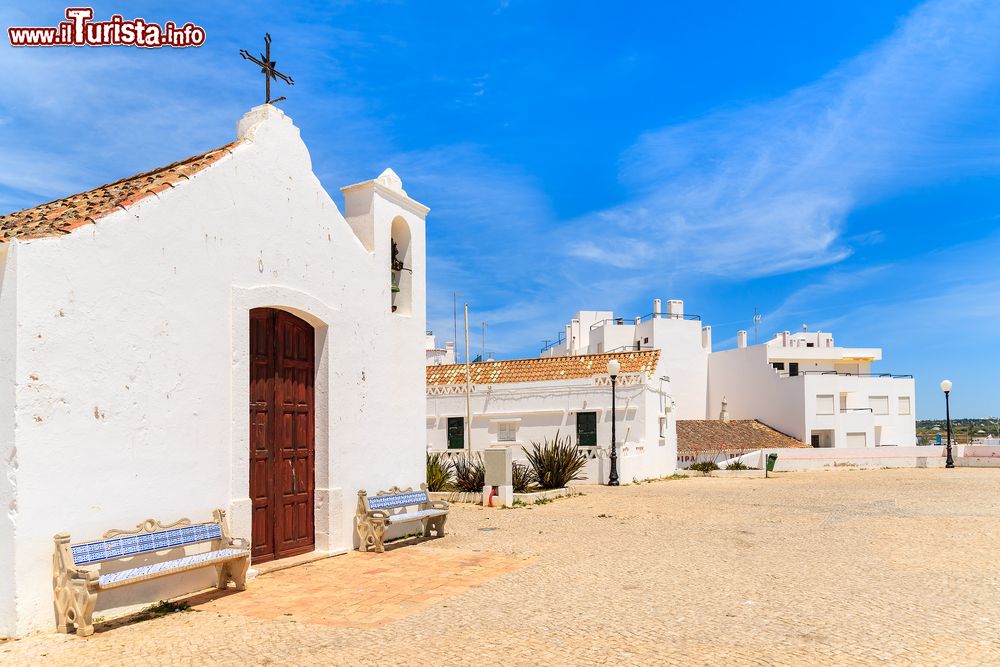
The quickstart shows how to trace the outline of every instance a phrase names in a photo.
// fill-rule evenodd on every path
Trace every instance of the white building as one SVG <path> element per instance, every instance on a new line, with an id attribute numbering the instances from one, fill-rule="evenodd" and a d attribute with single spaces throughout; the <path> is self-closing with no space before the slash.
<path id="1" fill-rule="evenodd" d="M 711 327 L 703 326 L 699 315 L 684 314 L 684 301 L 668 300 L 666 312 L 662 312 L 660 299 L 654 299 L 651 313 L 643 316 L 631 318 L 616 317 L 611 311 L 578 311 L 565 327 L 558 340 L 542 350 L 541 357 L 589 354 L 615 353 L 632 350 L 659 350 L 661 354 L 656 376 L 669 375 L 676 408 L 676 419 L 705 419 L 708 358 L 712 348 Z"/>
<path id="2" fill-rule="evenodd" d="M 0 635 L 17 635 L 54 626 L 52 579 L 53 535 L 66 530 L 75 541 L 100 537 L 109 528 L 132 528 L 146 519 L 209 521 L 213 508 L 226 508 L 233 534 L 252 539 L 254 563 L 310 551 L 341 552 L 354 548 L 353 519 L 358 492 L 424 481 L 424 365 L 420 353 L 425 333 L 424 222 L 428 209 L 407 196 L 394 172 L 343 189 L 346 219 L 312 172 L 309 153 L 292 121 L 273 105 L 262 105 L 242 117 L 236 141 L 213 151 L 80 194 L 0 217 L 0 505 Z M 97 614 L 210 586 L 216 573 L 209 568 L 101 594 Z M 392 245 L 406 269 L 391 277 Z"/>
<path id="3" fill-rule="evenodd" d="M 914 388 L 913 376 L 872 372 L 872 363 L 882 358 L 880 348 L 850 348 L 835 346 L 832 334 L 823 332 L 780 333 L 764 344 L 747 346 L 747 332 L 739 331 L 737 348 L 713 353 L 709 359 L 709 405 L 718 405 L 725 397 L 732 419 L 758 419 L 772 427 L 815 447 L 833 447 L 912 446 L 916 444 Z"/>
<path id="4" fill-rule="evenodd" d="M 616 430 L 619 476 L 623 483 L 673 474 L 676 467 L 676 433 L 670 383 L 656 375 L 660 351 L 635 351 L 618 353 L 470 363 L 469 401 L 471 405 L 471 429 L 467 424 L 466 365 L 428 365 L 426 372 L 428 450 L 448 452 L 478 450 L 496 446 L 517 447 L 514 460 L 523 460 L 522 450 L 557 434 L 568 436 L 590 456 L 584 483 L 606 483 L 609 470 L 607 457 L 611 439 L 611 388 L 606 365 L 611 358 L 619 359 L 622 369 L 616 392 Z"/>
<path id="5" fill-rule="evenodd" d="M 829 447 L 911 446 L 916 444 L 913 377 L 872 373 L 872 363 L 881 359 L 881 349 L 835 347 L 832 334 L 819 332 L 783 333 L 761 345 L 747 346 L 746 331 L 739 332 L 737 349 L 713 352 L 711 327 L 703 326 L 698 316 L 685 314 L 683 301 L 670 300 L 664 313 L 657 298 L 649 315 L 631 318 L 617 317 L 610 311 L 579 311 L 565 327 L 558 340 L 542 350 L 541 357 L 617 352 L 625 350 L 658 350 L 662 353 L 655 375 L 669 377 L 677 419 L 716 419 L 723 399 L 728 401 L 729 416 L 735 420 L 756 420 L 812 446 Z"/>
<path id="6" fill-rule="evenodd" d="M 426 353 L 426 365 L 455 364 L 455 345 L 453 341 L 446 342 L 445 348 L 438 348 L 436 344 L 436 340 L 433 332 L 427 332 L 425 341 Z"/>

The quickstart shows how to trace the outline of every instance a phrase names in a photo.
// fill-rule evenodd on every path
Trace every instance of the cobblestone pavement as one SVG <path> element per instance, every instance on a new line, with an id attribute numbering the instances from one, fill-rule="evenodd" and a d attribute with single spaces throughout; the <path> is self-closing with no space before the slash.
<path id="1" fill-rule="evenodd" d="M 382 557 L 356 553 L 266 575 L 251 584 L 254 591 L 200 603 L 191 611 L 106 629 L 87 639 L 46 634 L 0 645 L 0 664 L 107 665 L 158 664 L 349 665 L 511 665 L 870 664 L 971 665 L 1000 663 L 1000 469 L 928 469 L 785 473 L 771 479 L 688 478 L 612 488 L 584 488 L 585 495 L 527 508 L 488 511 L 454 504 L 447 538 L 402 547 Z M 334 606 L 374 593 L 386 613 L 375 627 L 366 627 L 346 611 L 321 612 L 316 591 L 308 591 L 308 567 Z M 410 605 L 384 595 L 394 585 L 404 595 L 420 588 L 421 563 L 453 584 Z M 397 564 L 411 572 L 409 578 L 375 571 Z M 265 596 L 275 612 L 261 613 L 259 602 Z"/>

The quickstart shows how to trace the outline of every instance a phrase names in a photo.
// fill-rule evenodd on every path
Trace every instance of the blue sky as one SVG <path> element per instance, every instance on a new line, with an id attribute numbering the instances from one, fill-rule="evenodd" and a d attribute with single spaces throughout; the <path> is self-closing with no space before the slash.
<path id="1" fill-rule="evenodd" d="M 196 23 L 207 28 L 207 43 L 199 49 L 18 49 L 0 45 L 0 211 L 13 211 L 228 143 L 241 113 L 261 101 L 261 82 L 238 49 L 259 50 L 264 30 L 272 32 L 276 60 L 297 82 L 281 105 L 302 130 L 318 175 L 330 193 L 393 166 L 411 195 L 433 208 L 428 226 L 428 319 L 440 340 L 451 337 L 453 291 L 471 304 L 473 323 L 490 322 L 489 348 L 499 357 L 532 356 L 578 309 L 612 309 L 625 316 L 648 314 L 652 298 L 681 298 L 714 329 L 716 349 L 732 347 L 737 329 L 750 327 L 755 306 L 763 315 L 761 337 L 802 326 L 834 332 L 839 344 L 884 347 L 881 370 L 916 375 L 918 417 L 941 417 L 940 378 L 954 380 L 953 405 L 957 417 L 1000 414 L 1000 271 L 1000 40 L 1000 2 L 767 2 L 632 3 L 495 0 L 488 2 L 266 3 L 96 2 L 94 15 Z M 1 26 L 57 24 L 66 5 L 37 1 L 0 8 Z"/>

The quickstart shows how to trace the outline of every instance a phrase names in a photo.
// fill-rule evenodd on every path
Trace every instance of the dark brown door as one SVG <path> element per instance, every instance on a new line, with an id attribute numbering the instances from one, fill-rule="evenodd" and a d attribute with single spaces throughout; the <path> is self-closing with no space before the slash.
<path id="1" fill-rule="evenodd" d="M 256 563 L 307 552 L 314 549 L 314 330 L 308 323 L 284 311 L 261 308 L 250 312 L 250 491 L 252 503 L 252 557 Z"/>

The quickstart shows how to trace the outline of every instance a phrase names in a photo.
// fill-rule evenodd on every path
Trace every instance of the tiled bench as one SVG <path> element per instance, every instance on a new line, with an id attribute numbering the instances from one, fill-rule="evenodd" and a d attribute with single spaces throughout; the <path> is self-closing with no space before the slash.
<path id="1" fill-rule="evenodd" d="M 443 501 L 430 501 L 425 484 L 421 484 L 418 492 L 411 488 L 404 490 L 394 487 L 387 491 L 381 491 L 373 496 L 368 496 L 365 490 L 359 491 L 356 527 L 360 541 L 360 551 L 372 549 L 380 553 L 384 552 L 383 540 L 387 527 L 393 525 L 421 522 L 424 536 L 430 536 L 432 529 L 438 537 L 444 536 L 444 527 L 448 511 L 448 504 Z M 411 507 L 415 507 L 414 511 L 406 511 Z"/>
<path id="2" fill-rule="evenodd" d="M 133 530 L 108 530 L 100 540 L 72 543 L 68 532 L 55 535 L 55 552 L 53 560 L 53 579 L 58 631 L 69 633 L 75 626 L 78 636 L 89 636 L 94 632 L 92 616 L 99 592 L 122 587 L 207 566 L 215 566 L 218 574 L 217 587 L 224 590 L 229 581 L 234 581 L 237 590 L 244 590 L 251 549 L 246 539 L 230 537 L 224 511 L 219 508 L 213 512 L 213 521 L 194 525 L 186 518 L 165 526 L 150 518 Z M 180 548 L 211 541 L 211 551 L 104 574 L 91 566 L 105 562 L 122 560 L 163 550 Z"/>

